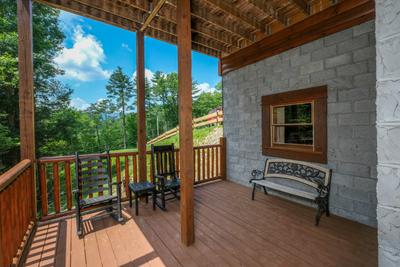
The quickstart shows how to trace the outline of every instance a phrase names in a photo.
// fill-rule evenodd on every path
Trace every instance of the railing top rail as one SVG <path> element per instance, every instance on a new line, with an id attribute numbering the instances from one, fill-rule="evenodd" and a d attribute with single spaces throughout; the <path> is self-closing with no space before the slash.
<path id="1" fill-rule="evenodd" d="M 58 156 L 42 157 L 37 160 L 38 163 L 50 163 L 59 162 L 72 161 L 76 158 L 75 157 L 74 155 L 69 155 L 65 156 Z M 112 157 L 116 157 L 127 156 L 137 155 L 139 153 L 136 151 L 127 151 L 125 152 L 110 152 L 110 156 Z M 195 146 L 194 149 L 209 148 L 215 147 L 219 147 L 222 145 L 218 144 L 212 144 L 214 145 L 209 145 Z M 79 156 L 85 157 L 104 156 L 104 153 L 93 153 L 89 154 L 82 154 Z M 151 151 L 147 150 L 149 151 L 146 151 L 146 154 L 151 154 Z M 176 148 L 175 151 L 179 151 L 179 148 Z"/>
<path id="2" fill-rule="evenodd" d="M 28 168 L 31 166 L 31 160 L 27 159 L 23 160 L 6 172 L 0 176 L 0 192 L 2 191 L 9 185 L 23 172 Z"/>

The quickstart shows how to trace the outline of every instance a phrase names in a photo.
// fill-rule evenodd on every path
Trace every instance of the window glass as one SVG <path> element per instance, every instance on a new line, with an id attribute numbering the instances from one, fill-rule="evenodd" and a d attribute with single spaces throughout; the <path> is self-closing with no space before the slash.
<path id="1" fill-rule="evenodd" d="M 312 103 L 304 103 L 300 104 L 295 104 L 283 106 L 273 106 L 272 119 L 273 122 L 271 130 L 272 132 L 272 140 L 273 144 L 280 144 L 278 145 L 286 144 L 309 145 L 313 145 Z"/>

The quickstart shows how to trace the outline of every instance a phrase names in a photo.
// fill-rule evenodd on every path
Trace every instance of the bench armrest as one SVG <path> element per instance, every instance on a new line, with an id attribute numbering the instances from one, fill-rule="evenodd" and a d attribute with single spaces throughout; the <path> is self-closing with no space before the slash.
<path id="1" fill-rule="evenodd" d="M 252 177 L 249 181 L 249 183 L 252 183 L 252 181 L 257 180 L 264 180 L 265 178 L 266 177 L 256 178 L 258 177 L 264 174 L 263 173 L 261 170 L 255 169 L 253 171 L 252 169 L 251 176 Z"/>

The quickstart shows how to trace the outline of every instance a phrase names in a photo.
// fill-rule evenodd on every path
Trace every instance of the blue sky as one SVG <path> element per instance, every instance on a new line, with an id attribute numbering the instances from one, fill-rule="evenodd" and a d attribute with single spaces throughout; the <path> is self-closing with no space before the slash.
<path id="1" fill-rule="evenodd" d="M 60 25 L 66 37 L 63 51 L 56 57 L 55 62 L 67 73 L 58 78 L 66 83 L 74 90 L 71 105 L 79 109 L 87 107 L 89 103 L 93 103 L 100 99 L 106 98 L 106 92 L 105 87 L 108 77 L 117 66 L 121 66 L 127 75 L 132 76 L 135 72 L 136 57 L 135 52 L 136 34 L 131 32 L 100 22 L 66 12 L 61 12 L 60 19 Z M 150 77 L 157 70 L 167 73 L 177 71 L 177 50 L 176 46 L 154 39 L 145 37 L 145 60 L 146 76 Z M 193 79 L 197 81 L 203 91 L 211 91 L 220 80 L 218 73 L 218 59 L 196 52 L 192 52 L 192 71 Z"/>

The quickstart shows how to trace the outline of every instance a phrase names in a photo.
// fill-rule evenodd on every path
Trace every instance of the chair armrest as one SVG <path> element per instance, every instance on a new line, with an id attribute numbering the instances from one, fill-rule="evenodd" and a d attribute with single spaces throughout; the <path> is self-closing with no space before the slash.
<path id="1" fill-rule="evenodd" d="M 264 180 L 265 178 L 266 177 L 256 178 L 263 174 L 263 172 L 261 170 L 255 169 L 253 171 L 252 169 L 251 176 L 252 177 L 249 181 L 249 183 L 250 183 L 255 180 Z"/>

